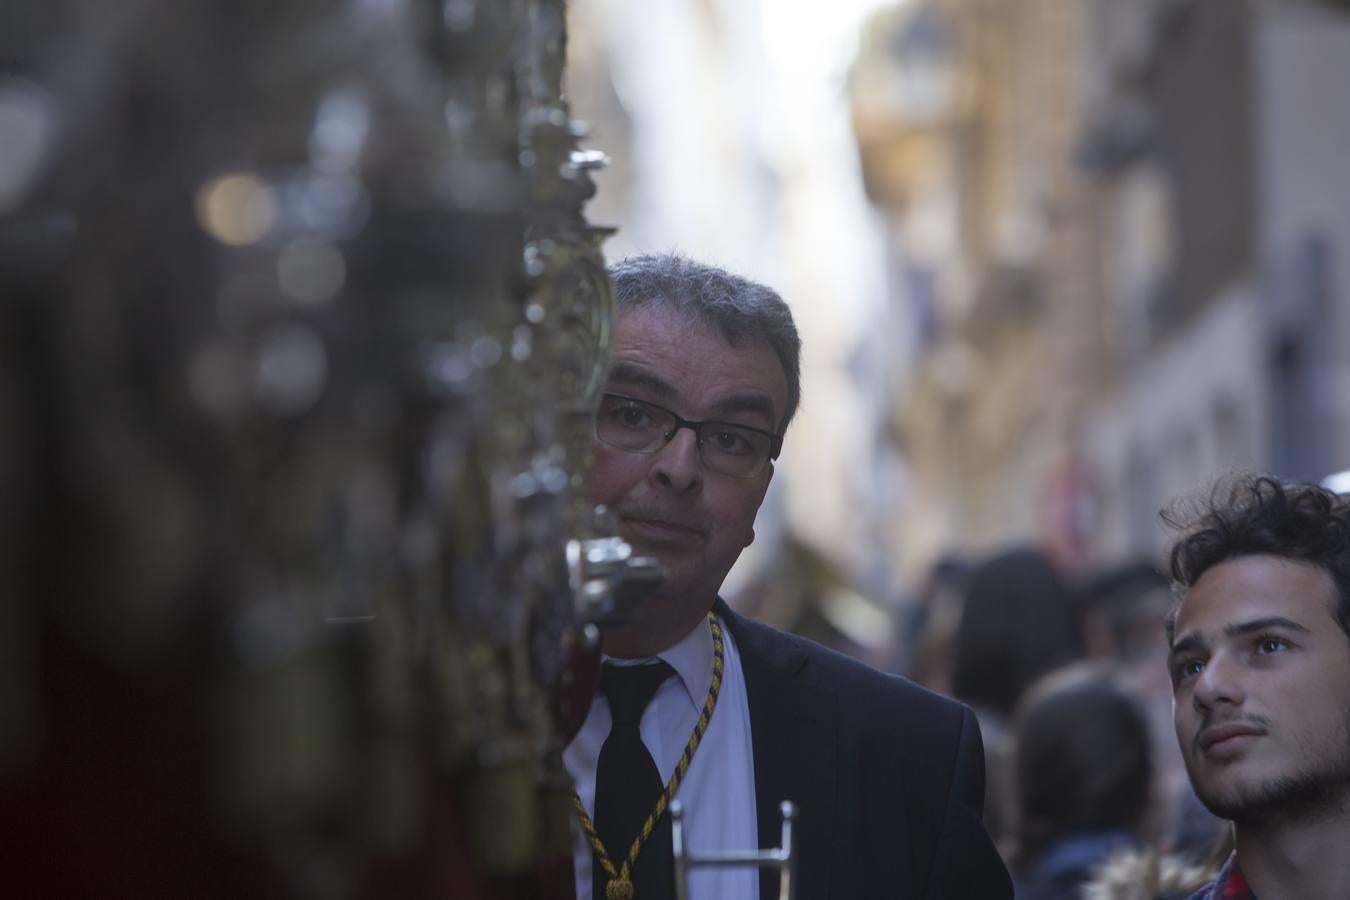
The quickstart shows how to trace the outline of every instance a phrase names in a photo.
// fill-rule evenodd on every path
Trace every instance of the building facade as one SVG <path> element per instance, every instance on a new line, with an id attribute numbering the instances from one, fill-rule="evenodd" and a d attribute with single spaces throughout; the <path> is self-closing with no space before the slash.
<path id="1" fill-rule="evenodd" d="M 1157 514 L 1169 498 L 1201 488 L 1225 470 L 1250 468 L 1313 481 L 1350 464 L 1346 409 L 1349 285 L 1344 269 L 1350 196 L 1337 155 L 1347 145 L 1350 105 L 1332 86 L 1350 77 L 1350 22 L 1335 4 L 1166 0 L 989 3 L 978 0 L 933 0 L 899 5 L 872 18 L 852 83 L 855 127 L 869 192 L 890 223 L 893 300 L 919 323 L 915 366 L 900 386 L 894 413 L 916 486 L 898 553 L 917 571 L 943 549 L 976 551 L 1019 538 L 1041 542 L 1070 570 L 1158 552 L 1166 539 Z M 884 102 L 886 91 L 925 65 L 942 70 L 947 89 L 941 115 L 915 116 L 902 104 Z"/>

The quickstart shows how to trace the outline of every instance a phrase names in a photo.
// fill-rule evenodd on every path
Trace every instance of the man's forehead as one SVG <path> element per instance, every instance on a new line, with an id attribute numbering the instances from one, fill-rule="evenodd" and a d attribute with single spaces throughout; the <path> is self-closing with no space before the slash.
<path id="1" fill-rule="evenodd" d="M 1308 629 L 1335 624 L 1332 612 L 1334 586 L 1326 572 L 1314 565 L 1272 556 L 1246 556 L 1224 561 L 1205 572 L 1185 595 L 1177 611 L 1175 633 L 1177 642 L 1191 634 L 1210 640 L 1216 639 L 1228 630 L 1247 622 L 1283 619 Z"/>
<path id="2" fill-rule="evenodd" d="M 712 318 L 694 309 L 683 309 L 658 302 L 642 305 L 621 307 L 617 310 L 614 345 L 619 347 L 629 344 L 638 344 L 654 339 L 663 340 L 675 335 L 683 339 L 711 340 L 733 354 L 765 350 L 776 355 L 766 335 L 746 326 L 729 331 Z"/>
<path id="3" fill-rule="evenodd" d="M 674 386 L 658 372 L 639 363 L 625 360 L 617 360 L 611 365 L 608 375 L 608 381 L 613 384 L 642 388 L 662 399 L 668 399 L 674 397 L 676 393 Z"/>
<path id="4" fill-rule="evenodd" d="M 620 310 L 608 380 L 610 384 L 637 387 L 650 394 L 653 400 L 698 403 L 704 412 L 763 411 L 775 420 L 784 413 L 788 386 L 781 361 L 767 341 L 754 338 L 733 344 L 711 324 L 690 314 L 658 305 Z"/>

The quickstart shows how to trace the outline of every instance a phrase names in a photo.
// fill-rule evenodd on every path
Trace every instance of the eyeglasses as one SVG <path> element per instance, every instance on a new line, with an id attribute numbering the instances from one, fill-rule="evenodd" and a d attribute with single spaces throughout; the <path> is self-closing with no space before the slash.
<path id="1" fill-rule="evenodd" d="M 725 422 L 688 420 L 659 405 L 616 394 L 604 393 L 596 420 L 595 435 L 600 442 L 620 450 L 643 454 L 656 453 L 667 445 L 679 430 L 687 427 L 694 431 L 700 460 L 709 470 L 734 477 L 749 478 L 759 474 L 768 460 L 778 458 L 783 438 L 770 432 L 749 426 Z"/>

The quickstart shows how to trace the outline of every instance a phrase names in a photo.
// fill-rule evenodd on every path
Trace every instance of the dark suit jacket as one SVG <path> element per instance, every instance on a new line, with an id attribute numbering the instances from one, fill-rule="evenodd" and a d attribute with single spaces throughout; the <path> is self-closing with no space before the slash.
<path id="1" fill-rule="evenodd" d="M 802 900 L 864 900 L 869 897 L 914 900 L 1012 900 L 1012 882 L 981 822 L 985 774 L 981 736 L 974 716 L 966 707 L 810 642 L 735 615 L 720 599 L 715 608 L 735 639 L 745 677 L 752 734 L 760 847 L 777 847 L 781 838 L 780 802 L 791 799 L 800 808 L 793 838 L 798 848 L 798 897 Z M 761 900 L 775 898 L 778 879 L 766 870 L 761 876 Z"/>

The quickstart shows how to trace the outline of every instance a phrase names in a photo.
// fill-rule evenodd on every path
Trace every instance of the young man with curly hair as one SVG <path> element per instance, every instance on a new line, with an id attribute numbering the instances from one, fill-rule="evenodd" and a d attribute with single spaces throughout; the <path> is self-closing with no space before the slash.
<path id="1" fill-rule="evenodd" d="M 1313 485 L 1288 485 L 1270 477 L 1245 476 L 1222 483 L 1196 517 L 1166 516 L 1185 532 L 1173 547 L 1169 564 L 1181 600 L 1167 623 L 1176 733 L 1196 795 L 1218 816 L 1233 821 L 1235 850 L 1216 880 L 1193 896 L 1199 900 L 1346 900 L 1350 890 L 1350 499 Z"/>

